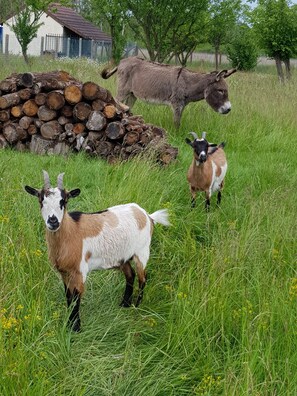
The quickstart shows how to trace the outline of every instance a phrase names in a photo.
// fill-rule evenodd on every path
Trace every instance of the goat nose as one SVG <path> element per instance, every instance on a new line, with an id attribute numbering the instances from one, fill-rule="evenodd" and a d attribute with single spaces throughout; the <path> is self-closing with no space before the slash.
<path id="1" fill-rule="evenodd" d="M 48 223 L 53 226 L 58 225 L 58 220 L 56 216 L 54 215 L 50 216 L 48 218 Z"/>
<path id="2" fill-rule="evenodd" d="M 227 108 L 224 112 L 224 114 L 226 114 L 230 112 L 231 110 L 231 108 Z"/>

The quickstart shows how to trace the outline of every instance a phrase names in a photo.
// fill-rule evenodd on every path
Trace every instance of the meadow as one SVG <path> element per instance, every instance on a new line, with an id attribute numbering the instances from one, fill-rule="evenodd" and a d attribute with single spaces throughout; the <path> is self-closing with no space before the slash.
<path id="1" fill-rule="evenodd" d="M 226 116 L 218 115 L 203 102 L 188 105 L 183 115 L 180 131 L 174 129 L 171 109 L 137 101 L 132 113 L 143 114 L 144 120 L 167 129 L 169 143 L 180 148 L 177 161 L 164 168 L 148 160 L 138 159 L 111 165 L 102 160 L 74 154 L 68 157 L 42 156 L 6 150 L 0 152 L 0 392 L 3 396 L 19 395 L 124 396 L 245 395 L 252 396 L 297 395 L 297 257 L 296 253 L 297 173 L 296 138 L 297 128 L 297 75 L 294 69 L 292 81 L 284 86 L 279 84 L 274 67 L 266 66 L 249 73 L 237 72 L 227 80 L 233 110 Z M 148 266 L 148 280 L 141 307 L 125 309 L 119 307 L 125 283 L 123 274 L 117 271 L 99 271 L 89 274 L 81 308 L 82 332 L 78 334 L 69 332 L 66 325 L 68 315 L 62 282 L 48 261 L 43 222 L 37 200 L 25 193 L 22 187 L 27 184 L 38 188 L 42 186 L 42 169 L 47 170 L 54 184 L 59 172 L 65 172 L 64 183 L 67 189 L 81 188 L 81 196 L 69 202 L 69 210 L 96 211 L 118 204 L 136 202 L 150 213 L 161 208 L 169 208 L 172 225 L 169 229 L 159 225 L 155 227 Z M 217 207 L 213 196 L 209 214 L 204 211 L 204 195 L 198 195 L 196 209 L 191 209 L 186 173 L 193 154 L 185 139 L 190 131 L 207 132 L 207 138 L 213 142 L 226 141 L 226 152 L 229 166 L 221 206 Z M 32 71 L 64 69 L 82 81 L 94 81 L 116 93 L 116 78 L 102 80 L 99 73 L 102 66 L 85 60 L 65 60 L 35 59 L 31 66 Z M 0 80 L 14 72 L 29 71 L 23 60 L 15 58 L 0 58 Z M 202 63 L 190 66 L 195 70 L 208 71 L 214 68 L 208 64 Z"/>

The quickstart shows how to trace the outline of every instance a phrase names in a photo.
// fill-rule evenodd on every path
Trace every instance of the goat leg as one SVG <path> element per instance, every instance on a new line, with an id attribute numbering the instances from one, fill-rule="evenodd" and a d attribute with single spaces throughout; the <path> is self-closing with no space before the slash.
<path id="1" fill-rule="evenodd" d="M 222 194 L 221 196 L 221 191 L 218 191 L 217 200 L 217 205 L 219 206 L 221 202 L 221 198 Z"/>
<path id="2" fill-rule="evenodd" d="M 80 306 L 81 296 L 77 289 L 74 289 L 72 293 L 69 288 L 64 284 L 67 302 L 67 306 L 71 309 L 68 321 L 68 324 L 69 328 L 76 332 L 80 332 L 81 328 L 81 326 L 79 314 L 79 310 Z"/>
<path id="3" fill-rule="evenodd" d="M 124 294 L 122 302 L 121 301 L 120 306 L 125 307 L 130 307 L 132 302 L 133 287 L 135 276 L 135 272 L 133 268 L 131 266 L 130 262 L 126 262 L 120 266 L 125 276 L 126 280 L 126 285 Z"/>

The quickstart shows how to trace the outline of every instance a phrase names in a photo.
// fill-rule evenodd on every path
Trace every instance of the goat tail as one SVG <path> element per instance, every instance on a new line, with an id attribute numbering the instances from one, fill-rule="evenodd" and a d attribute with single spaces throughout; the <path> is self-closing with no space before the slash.
<path id="1" fill-rule="evenodd" d="M 101 73 L 101 77 L 104 79 L 108 79 L 110 77 L 115 73 L 116 73 L 116 72 L 118 68 L 116 67 L 109 71 L 108 67 L 106 68 L 104 68 Z"/>
<path id="2" fill-rule="evenodd" d="M 154 221 L 152 222 L 161 224 L 165 226 L 169 226 L 171 225 L 169 221 L 169 214 L 167 209 L 161 209 L 149 215 L 149 217 Z"/>

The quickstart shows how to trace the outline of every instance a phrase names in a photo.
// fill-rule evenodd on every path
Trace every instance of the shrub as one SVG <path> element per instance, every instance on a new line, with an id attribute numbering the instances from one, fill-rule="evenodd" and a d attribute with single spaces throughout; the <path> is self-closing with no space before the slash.
<path id="1" fill-rule="evenodd" d="M 233 67 L 238 67 L 239 70 L 251 70 L 255 68 L 257 64 L 258 52 L 258 48 L 256 42 L 255 36 L 251 29 L 247 26 L 242 25 L 237 28 L 234 33 L 230 43 L 226 48 L 227 54 L 228 59 L 230 60 Z"/>

